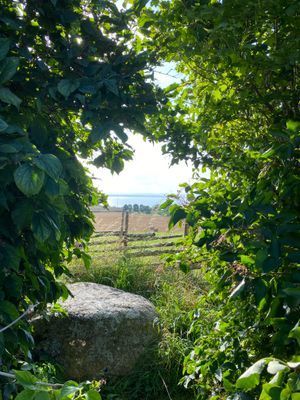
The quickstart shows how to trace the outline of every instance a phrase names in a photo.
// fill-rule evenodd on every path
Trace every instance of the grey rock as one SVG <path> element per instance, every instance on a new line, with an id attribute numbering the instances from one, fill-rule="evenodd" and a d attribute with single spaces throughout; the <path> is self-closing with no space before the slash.
<path id="1" fill-rule="evenodd" d="M 48 321 L 39 317 L 33 321 L 35 329 L 35 335 L 38 351 L 46 354 L 63 366 L 66 378 L 81 380 L 88 379 L 97 379 L 105 375 L 116 376 L 123 376 L 130 372 L 147 347 L 157 338 L 157 333 L 153 323 L 156 317 L 154 306 L 145 298 L 103 285 L 92 283 L 75 283 L 68 286 L 73 296 L 68 298 L 62 305 L 68 316 L 53 314 Z"/>

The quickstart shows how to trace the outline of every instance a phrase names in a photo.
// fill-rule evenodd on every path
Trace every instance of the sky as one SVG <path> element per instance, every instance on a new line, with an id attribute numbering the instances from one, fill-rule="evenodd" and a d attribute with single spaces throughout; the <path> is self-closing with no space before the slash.
<path id="1" fill-rule="evenodd" d="M 162 155 L 161 149 L 161 145 L 143 141 L 142 135 L 135 135 L 131 134 L 129 137 L 129 143 L 135 150 L 134 160 L 125 162 L 125 168 L 119 175 L 110 173 L 107 169 L 100 169 L 90 166 L 89 168 L 92 174 L 95 178 L 94 183 L 96 187 L 109 194 L 120 193 L 124 194 L 141 193 L 160 193 L 165 194 L 172 193 L 176 193 L 179 183 L 191 182 L 192 171 L 192 167 L 187 165 L 183 162 L 177 165 L 170 167 L 171 158 L 166 155 Z"/>
<path id="2" fill-rule="evenodd" d="M 162 155 L 161 144 L 154 144 L 144 141 L 141 135 L 129 134 L 129 143 L 135 151 L 133 160 L 125 162 L 125 168 L 119 175 L 110 173 L 107 169 L 100 169 L 90 166 L 88 167 L 93 177 L 95 177 L 94 183 L 96 187 L 108 194 L 120 193 L 124 194 L 141 193 L 160 193 L 165 194 L 172 193 L 176 193 L 180 183 L 190 182 L 192 175 L 192 166 L 182 162 L 178 165 L 170 166 L 171 158 L 167 155 Z M 165 87 L 177 81 L 180 81 L 180 76 L 174 69 L 174 65 L 168 63 L 161 67 L 156 68 L 155 77 L 156 81 L 161 87 Z"/>

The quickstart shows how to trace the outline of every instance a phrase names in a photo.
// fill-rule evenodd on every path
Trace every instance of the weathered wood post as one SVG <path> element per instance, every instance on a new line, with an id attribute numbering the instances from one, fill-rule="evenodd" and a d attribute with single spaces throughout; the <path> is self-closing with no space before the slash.
<path id="1" fill-rule="evenodd" d="M 187 236 L 188 235 L 189 227 L 188 223 L 187 223 L 185 219 L 184 226 L 184 236 Z"/>
<path id="2" fill-rule="evenodd" d="M 120 236 L 122 242 L 123 239 L 124 225 L 125 211 L 123 208 L 122 212 L 121 223 L 120 232 Z"/>
<path id="3" fill-rule="evenodd" d="M 125 213 L 124 223 L 123 238 L 123 243 L 124 247 L 127 247 L 128 243 L 128 235 L 129 219 L 129 213 L 127 210 Z"/>

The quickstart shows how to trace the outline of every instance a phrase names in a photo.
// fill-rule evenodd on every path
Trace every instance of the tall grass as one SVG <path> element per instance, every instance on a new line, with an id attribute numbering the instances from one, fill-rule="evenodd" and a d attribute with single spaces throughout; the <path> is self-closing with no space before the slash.
<path id="1" fill-rule="evenodd" d="M 148 262 L 124 256 L 114 258 L 94 258 L 92 267 L 88 270 L 77 263 L 72 265 L 73 280 L 93 282 L 107 285 L 146 297 L 155 305 L 158 315 L 156 323 L 160 334 L 160 342 L 149 349 L 129 376 L 112 381 L 108 381 L 103 392 L 104 399 L 127 400 L 169 400 L 194 399 L 193 393 L 178 385 L 182 372 L 183 359 L 192 348 L 193 338 L 189 334 L 192 314 L 199 295 L 205 288 L 201 275 L 197 273 L 186 274 L 176 269 L 167 269 L 162 266 L 154 267 Z"/>

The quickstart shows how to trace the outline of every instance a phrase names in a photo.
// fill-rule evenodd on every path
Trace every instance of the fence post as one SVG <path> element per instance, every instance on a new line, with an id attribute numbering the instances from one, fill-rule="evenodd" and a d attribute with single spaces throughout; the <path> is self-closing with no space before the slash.
<path id="1" fill-rule="evenodd" d="M 125 213 L 124 223 L 123 238 L 123 243 L 124 247 L 127 247 L 128 241 L 128 235 L 127 237 L 128 233 L 129 221 L 129 213 L 127 210 Z"/>
<path id="2" fill-rule="evenodd" d="M 184 226 L 184 236 L 187 236 L 188 235 L 189 227 L 188 223 L 187 223 L 185 219 Z"/>
<path id="3" fill-rule="evenodd" d="M 120 236 L 121 240 L 123 239 L 124 225 L 124 221 L 125 211 L 123 208 L 122 212 L 121 223 L 120 232 Z"/>

